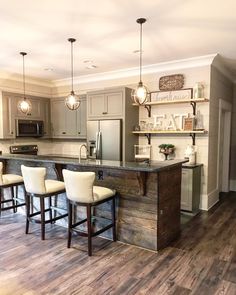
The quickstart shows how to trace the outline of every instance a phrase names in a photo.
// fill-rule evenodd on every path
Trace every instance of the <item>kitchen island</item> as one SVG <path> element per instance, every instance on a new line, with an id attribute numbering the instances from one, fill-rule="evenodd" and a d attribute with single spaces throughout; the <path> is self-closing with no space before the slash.
<path id="1" fill-rule="evenodd" d="M 67 169 L 75 171 L 93 171 L 97 174 L 95 184 L 98 185 L 116 189 L 119 197 L 117 200 L 117 230 L 118 240 L 127 243 L 156 251 L 165 247 L 180 234 L 180 208 L 181 186 L 181 174 L 182 164 L 187 160 L 172 160 L 157 162 L 145 163 L 112 161 L 100 160 L 80 160 L 72 156 L 58 155 L 22 155 L 2 154 L 0 159 L 4 164 L 4 173 L 12 173 L 21 174 L 20 167 L 23 164 L 27 166 L 43 166 L 47 168 L 47 178 L 63 180 L 62 175 L 62 169 Z M 99 205 L 95 212 L 98 219 L 102 219 L 102 217 L 109 217 L 109 210 L 108 205 Z M 66 208 L 66 196 L 58 206 Z M 83 217 L 83 212 L 78 212 L 78 217 Z M 111 233 L 107 232 L 105 237 L 109 238 Z"/>

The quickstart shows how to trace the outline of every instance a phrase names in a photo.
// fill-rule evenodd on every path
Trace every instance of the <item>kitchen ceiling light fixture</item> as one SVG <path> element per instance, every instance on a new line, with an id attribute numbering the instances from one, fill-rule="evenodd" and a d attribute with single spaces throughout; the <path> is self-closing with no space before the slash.
<path id="1" fill-rule="evenodd" d="M 32 111 L 32 106 L 30 100 L 26 99 L 25 92 L 25 65 L 24 58 L 26 54 L 27 56 L 27 53 L 25 52 L 20 52 L 20 55 L 22 55 L 23 61 L 23 99 L 21 99 L 18 103 L 18 108 L 22 113 L 26 114 L 30 113 L 31 109 Z"/>
<path id="2" fill-rule="evenodd" d="M 139 51 L 140 55 L 140 80 L 136 88 L 136 89 L 133 90 L 131 95 L 134 102 L 135 103 L 142 105 L 143 104 L 146 102 L 149 96 L 149 92 L 146 86 L 143 84 L 142 79 L 142 52 L 143 54 L 142 45 L 142 26 L 146 21 L 146 19 L 144 18 L 140 18 L 135 21 L 139 24 L 140 24 L 140 47 Z"/>
<path id="3" fill-rule="evenodd" d="M 78 96 L 74 93 L 73 84 L 73 43 L 77 40 L 73 38 L 69 38 L 68 40 L 71 44 L 71 83 L 72 89 L 69 95 L 66 97 L 65 102 L 66 106 L 71 110 L 75 110 L 79 108 L 80 104 L 80 100 Z"/>

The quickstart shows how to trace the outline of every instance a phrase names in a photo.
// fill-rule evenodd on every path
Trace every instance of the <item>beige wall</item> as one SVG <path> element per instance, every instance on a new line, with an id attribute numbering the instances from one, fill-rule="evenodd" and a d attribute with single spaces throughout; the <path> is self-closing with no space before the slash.
<path id="1" fill-rule="evenodd" d="M 209 202 L 208 206 L 211 206 L 218 201 L 218 185 L 217 181 L 218 173 L 218 151 L 219 147 L 218 143 L 219 137 L 218 139 L 219 117 L 219 100 L 221 99 L 229 103 L 232 103 L 233 97 L 233 83 L 217 69 L 213 65 L 211 68 L 210 97 L 210 108 L 209 113 L 210 117 L 209 126 L 209 135 L 208 158 L 208 181 L 207 190 L 209 198 Z"/>

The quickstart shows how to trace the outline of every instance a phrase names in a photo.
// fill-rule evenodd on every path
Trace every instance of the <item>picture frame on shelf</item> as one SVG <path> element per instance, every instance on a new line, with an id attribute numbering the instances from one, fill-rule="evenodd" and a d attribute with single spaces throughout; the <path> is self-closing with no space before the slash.
<path id="1" fill-rule="evenodd" d="M 195 127 L 195 121 L 193 117 L 184 117 L 183 120 L 183 130 L 186 131 L 193 131 Z"/>

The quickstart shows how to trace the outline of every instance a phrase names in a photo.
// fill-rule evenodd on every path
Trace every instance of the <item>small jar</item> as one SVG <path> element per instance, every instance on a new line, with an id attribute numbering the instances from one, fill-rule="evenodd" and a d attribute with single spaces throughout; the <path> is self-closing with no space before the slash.
<path id="1" fill-rule="evenodd" d="M 193 97 L 194 99 L 203 98 L 204 96 L 204 88 L 202 84 L 203 83 L 198 82 L 196 83 L 195 84 L 193 90 Z"/>

